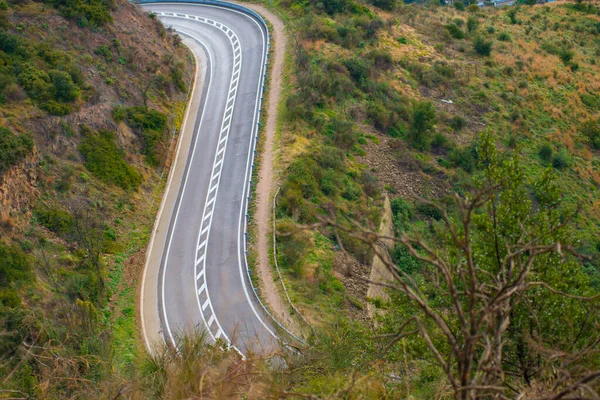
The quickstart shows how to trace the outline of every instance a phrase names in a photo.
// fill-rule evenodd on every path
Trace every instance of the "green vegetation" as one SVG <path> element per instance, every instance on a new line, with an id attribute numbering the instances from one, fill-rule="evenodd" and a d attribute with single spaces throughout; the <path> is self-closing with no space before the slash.
<path id="1" fill-rule="evenodd" d="M 94 26 L 101 26 L 106 24 L 112 22 L 111 10 L 115 7 L 113 0 L 51 0 L 49 3 L 56 7 L 65 17 L 75 19 L 80 27 Z"/>
<path id="2" fill-rule="evenodd" d="M 113 117 L 118 121 L 125 119 L 129 126 L 139 131 L 141 135 L 143 143 L 142 153 L 146 156 L 146 161 L 152 165 L 157 165 L 161 164 L 160 160 L 164 160 L 166 155 L 164 146 L 165 142 L 167 126 L 167 117 L 164 113 L 144 107 L 137 106 L 126 108 L 116 108 L 113 113 Z"/>
<path id="3" fill-rule="evenodd" d="M 136 169 L 128 164 L 124 157 L 124 153 L 118 146 L 116 142 L 114 133 L 109 131 L 104 131 L 94 132 L 87 129 L 84 134 L 85 137 L 80 144 L 79 149 L 85 159 L 85 164 L 86 168 L 104 182 L 118 186 L 126 190 L 132 190 L 137 188 L 141 182 L 141 175 Z"/>
<path id="4" fill-rule="evenodd" d="M 41 108 L 54 115 L 67 115 L 76 107 L 82 91 L 88 90 L 81 70 L 70 53 L 51 48 L 48 43 L 32 40 L 0 30 L 0 48 L 4 51 L 0 55 L 2 62 L 0 66 L 0 104 L 21 102 L 27 97 L 31 98 Z"/>
<path id="5" fill-rule="evenodd" d="M 6 170 L 13 165 L 18 163 L 32 151 L 33 147 L 33 142 L 30 136 L 26 135 L 16 135 L 8 129 L 0 126 L 0 179 L 1 179 Z"/>
<path id="6" fill-rule="evenodd" d="M 293 397 L 344 398 L 568 398 L 600 391 L 597 380 L 587 378 L 600 368 L 597 351 L 598 321 L 599 262 L 600 198 L 597 48 L 599 28 L 594 7 L 584 4 L 499 8 L 456 2 L 453 7 L 358 0 L 304 1 L 286 0 L 270 5 L 290 23 L 293 36 L 280 120 L 278 163 L 281 185 L 276 211 L 278 261 L 291 298 L 313 326 L 304 332 L 308 344 L 299 358 L 286 352 L 266 359 L 253 354 L 244 362 L 236 353 L 209 346 L 201 334 L 179 337 L 179 353 L 167 347 L 148 359 L 136 339 L 135 289 L 144 249 L 160 190 L 153 191 L 166 156 L 168 136 L 181 118 L 170 105 L 182 103 L 190 68 L 181 49 L 152 16 L 137 20 L 143 31 L 117 32 L 102 12 L 115 15 L 109 2 L 56 3 L 65 27 L 19 24 L 19 12 L 59 18 L 55 11 L 38 3 L 0 3 L 1 24 L 0 109 L 9 133 L 0 132 L 8 166 L 28 169 L 9 212 L 0 214 L 0 353 L 0 376 L 10 376 L 5 386 L 19 397 L 86 398 Z M 377 238 L 386 193 L 391 199 L 393 237 L 387 266 L 394 275 L 389 288 L 367 298 L 371 261 L 389 238 Z M 65 39 L 77 22 L 91 38 L 88 43 Z M 38 109 L 71 116 L 57 122 Z M 36 143 L 34 163 L 21 163 Z M 136 48 L 144 57 L 127 47 L 135 38 L 145 44 Z M 27 344 L 36 342 L 35 352 L 27 352 Z"/>
<path id="7" fill-rule="evenodd" d="M 188 53 L 164 27 L 128 2 L 85 0 L 46 2 L 0 1 L 0 188 L 0 393 L 0 397 L 27 398 L 113 398 L 127 395 L 118 393 L 137 373 L 135 363 L 142 355 L 136 324 L 137 276 L 163 186 L 161 178 L 167 131 L 175 134 L 181 122 L 187 93 L 183 92 L 193 70 Z M 114 122 L 110 111 L 117 105 L 130 112 L 127 119 L 135 134 Z"/>

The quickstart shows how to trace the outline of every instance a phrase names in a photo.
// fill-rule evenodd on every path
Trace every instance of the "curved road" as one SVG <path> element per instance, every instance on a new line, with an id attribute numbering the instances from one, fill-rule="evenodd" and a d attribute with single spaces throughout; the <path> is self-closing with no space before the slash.
<path id="1" fill-rule="evenodd" d="M 165 196 L 151 242 L 142 291 L 142 323 L 147 344 L 162 336 L 167 343 L 176 345 L 178 334 L 199 329 L 207 331 L 212 341 L 221 340 L 245 354 L 251 351 L 263 351 L 275 345 L 276 341 L 273 325 L 257 300 L 249 281 L 245 251 L 246 213 L 261 103 L 262 90 L 268 49 L 268 32 L 255 18 L 235 10 L 213 6 L 177 3 L 143 4 L 145 9 L 156 14 L 165 25 L 177 30 L 193 53 L 199 66 L 196 83 L 182 132 L 181 143 Z"/>

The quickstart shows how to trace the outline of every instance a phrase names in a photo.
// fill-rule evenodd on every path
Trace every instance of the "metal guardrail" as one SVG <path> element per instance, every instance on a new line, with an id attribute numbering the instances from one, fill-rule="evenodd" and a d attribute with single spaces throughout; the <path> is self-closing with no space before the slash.
<path id="1" fill-rule="evenodd" d="M 270 35 L 267 23 L 258 13 L 246 7 L 236 4 L 218 0 L 136 0 L 134 4 L 175 3 L 209 5 L 231 9 L 250 15 L 259 21 L 263 26 L 265 30 L 267 39 L 265 53 L 265 62 L 263 66 L 261 95 L 259 102 L 259 113 L 257 117 L 256 135 L 253 140 L 252 151 L 253 153 L 249 181 L 247 201 L 245 210 L 246 216 L 244 224 L 244 253 L 246 257 L 247 253 L 247 244 L 248 238 L 247 225 L 249 217 L 248 209 L 251 199 L 252 182 L 252 177 L 255 166 L 254 159 L 256 152 L 256 147 L 259 135 L 260 123 L 260 118 L 262 111 L 262 107 L 263 95 L 266 90 L 267 69 L 269 61 L 270 41 Z M 284 332 L 292 338 L 300 343 L 305 344 L 303 340 L 292 333 L 281 323 L 274 317 L 260 298 L 257 288 L 252 280 L 251 271 L 246 258 L 246 268 L 249 282 L 258 301 L 265 312 L 275 324 L 281 328 Z"/>

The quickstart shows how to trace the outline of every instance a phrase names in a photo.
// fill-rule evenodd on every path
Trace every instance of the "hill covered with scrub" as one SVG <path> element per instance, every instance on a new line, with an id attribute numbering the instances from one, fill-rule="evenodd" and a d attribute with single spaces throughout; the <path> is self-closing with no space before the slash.
<path id="1" fill-rule="evenodd" d="M 138 276 L 143 266 L 145 248 L 161 193 L 161 175 L 183 113 L 193 69 L 191 58 L 176 36 L 166 31 L 163 25 L 126 1 L 59 1 L 38 2 L 26 1 L 0 1 L 0 398 L 99 398 L 116 394 L 120 388 L 112 382 L 113 372 L 127 376 L 132 367 L 137 344 L 135 306 Z"/>
<path id="2" fill-rule="evenodd" d="M 278 261 L 291 298 L 310 325 L 296 324 L 308 343 L 294 352 L 240 359 L 237 354 L 208 346 L 201 334 L 181 339 L 178 354 L 167 348 L 151 357 L 144 354 L 135 325 L 136 285 L 156 204 L 148 200 L 160 193 L 160 173 L 167 160 L 171 133 L 178 125 L 192 68 L 184 50 L 157 22 L 127 4 L 100 2 L 1 3 L 0 128 L 1 219 L 0 264 L 0 396 L 51 398 L 414 398 L 591 398 L 600 390 L 599 321 L 600 185 L 600 14 L 594 5 L 583 3 L 491 8 L 472 5 L 404 4 L 391 0 L 281 1 L 268 5 L 286 21 L 290 44 L 278 133 L 277 174 L 281 187 L 276 208 Z M 386 287 L 375 289 L 368 280 L 389 277 Z"/>

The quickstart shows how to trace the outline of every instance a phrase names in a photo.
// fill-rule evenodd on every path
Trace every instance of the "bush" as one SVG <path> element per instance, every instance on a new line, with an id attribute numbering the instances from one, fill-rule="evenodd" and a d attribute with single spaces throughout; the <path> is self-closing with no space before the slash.
<path id="1" fill-rule="evenodd" d="M 479 22 L 478 19 L 472 16 L 470 16 L 467 20 L 467 30 L 470 34 L 476 32 L 479 26 Z"/>
<path id="2" fill-rule="evenodd" d="M 454 115 L 450 120 L 448 124 L 453 130 L 457 132 L 460 131 L 465 127 L 466 123 L 465 119 L 463 117 L 459 115 Z"/>
<path id="3" fill-rule="evenodd" d="M 146 161 L 152 165 L 159 165 L 161 156 L 159 149 L 160 145 L 164 142 L 168 121 L 167 116 L 159 111 L 140 106 L 124 109 L 117 107 L 113 112 L 113 117 L 117 120 L 124 117 L 129 125 L 133 128 L 138 129 L 141 134 L 143 145 L 142 152 L 146 157 Z"/>
<path id="4" fill-rule="evenodd" d="M 583 104 L 588 107 L 595 110 L 600 108 L 600 96 L 588 93 L 582 93 L 581 95 L 580 93 L 580 98 Z"/>
<path id="5" fill-rule="evenodd" d="M 71 102 L 75 100 L 79 95 L 79 90 L 78 86 L 74 83 L 71 77 L 68 73 L 64 71 L 53 70 L 48 73 L 51 79 L 54 87 L 54 98 L 59 101 L 67 102 Z"/>
<path id="6" fill-rule="evenodd" d="M 115 140 L 114 133 L 109 131 L 101 131 L 97 133 L 88 132 L 78 148 L 85 159 L 85 167 L 102 181 L 109 184 L 113 184 L 127 190 L 131 190 L 137 188 L 141 182 L 141 176 L 139 172 L 125 161 L 123 152 L 118 146 Z"/>
<path id="7" fill-rule="evenodd" d="M 473 172 L 475 168 L 476 159 L 473 147 L 464 147 L 466 148 L 454 149 L 451 150 L 448 155 L 448 159 L 452 166 L 461 168 L 465 171 L 469 173 Z"/>
<path id="8" fill-rule="evenodd" d="M 72 231 L 74 224 L 74 219 L 71 214 L 61 209 L 48 206 L 38 206 L 32 211 L 38 223 L 42 225 L 59 236 L 66 238 Z"/>
<path id="9" fill-rule="evenodd" d="M 474 41 L 473 45 L 475 50 L 477 54 L 484 56 L 490 56 L 492 48 L 492 44 L 490 41 L 486 41 L 486 40 L 479 36 Z"/>
<path id="10" fill-rule="evenodd" d="M 600 149 L 600 118 L 595 120 L 589 120 L 583 123 L 580 128 L 580 133 L 585 137 L 592 148 L 596 149 Z"/>
<path id="11" fill-rule="evenodd" d="M 540 148 L 538 152 L 540 159 L 547 163 L 548 163 L 552 160 L 553 154 L 553 150 L 551 145 L 547 143 L 544 143 Z"/>
<path id="12" fill-rule="evenodd" d="M 393 219 L 395 233 L 398 237 L 402 233 L 407 231 L 407 229 L 414 215 L 414 213 L 412 205 L 402 198 L 398 197 L 391 200 L 392 217 Z"/>
<path id="13" fill-rule="evenodd" d="M 419 203 L 416 208 L 418 213 L 427 218 L 430 218 L 436 220 L 441 220 L 443 217 L 441 212 L 438 208 L 431 204 L 425 203 Z"/>
<path id="14" fill-rule="evenodd" d="M 33 142 L 30 136 L 26 135 L 16 135 L 11 131 L 8 128 L 0 127 L 0 179 L 6 170 L 12 166 L 22 161 L 33 149 Z"/>
<path id="15" fill-rule="evenodd" d="M 502 33 L 499 33 L 497 38 L 498 38 L 499 41 L 504 41 L 506 42 L 511 41 L 511 37 L 509 33 L 505 32 L 500 32 Z"/>
<path id="16" fill-rule="evenodd" d="M 97 47 L 94 51 L 95 54 L 100 55 L 104 57 L 106 62 L 110 62 L 112 58 L 112 53 L 110 49 L 106 45 L 102 45 L 102 46 Z"/>
<path id="17" fill-rule="evenodd" d="M 364 84 L 367 82 L 370 75 L 371 65 L 369 62 L 361 58 L 355 57 L 356 58 L 349 59 L 345 61 L 345 65 L 352 79 L 356 82 L 360 84 Z"/>
<path id="18" fill-rule="evenodd" d="M 8 288 L 12 283 L 19 282 L 30 281 L 33 279 L 32 266 L 30 261 L 26 254 L 16 245 L 8 245 L 0 241 L 0 288 Z M 5 299 L 1 299 L 0 302 L 0 310 L 3 303 L 4 303 Z"/>
<path id="19" fill-rule="evenodd" d="M 415 101 L 411 110 L 409 132 L 411 144 L 416 148 L 423 150 L 429 147 L 430 140 L 429 135 L 436 121 L 436 111 L 433 103 L 426 101 Z"/>
<path id="20" fill-rule="evenodd" d="M 453 4 L 456 10 L 460 11 L 464 11 L 465 10 L 465 6 L 463 2 L 459 1 L 455 1 Z"/>
<path id="21" fill-rule="evenodd" d="M 463 39 L 465 38 L 465 34 L 457 25 L 453 24 L 449 24 L 445 25 L 445 27 L 448 32 L 449 32 L 450 36 L 456 39 Z"/>
<path id="22" fill-rule="evenodd" d="M 96 26 L 100 26 L 113 21 L 110 12 L 114 5 L 112 0 L 51 0 L 50 3 L 60 11 L 67 18 L 75 19 L 81 27 L 85 27 L 89 25 Z"/>
<path id="23" fill-rule="evenodd" d="M 569 167 L 570 163 L 570 158 L 568 154 L 563 150 L 560 151 L 560 152 L 556 154 L 552 160 L 552 164 L 553 168 L 560 170 L 564 169 Z"/>
<path id="24" fill-rule="evenodd" d="M 396 4 L 396 0 L 372 0 L 369 2 L 375 6 L 384 10 L 391 11 L 395 10 Z"/>

